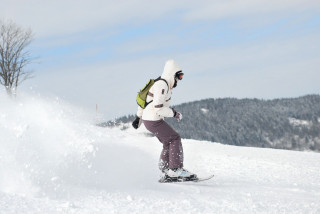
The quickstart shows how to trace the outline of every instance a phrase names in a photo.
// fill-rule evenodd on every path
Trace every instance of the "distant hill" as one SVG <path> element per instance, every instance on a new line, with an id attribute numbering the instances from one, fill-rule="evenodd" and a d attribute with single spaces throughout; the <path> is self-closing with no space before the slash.
<path id="1" fill-rule="evenodd" d="M 172 117 L 165 120 L 176 129 L 182 138 L 201 140 L 205 140 L 233 145 L 296 150 L 305 150 L 320 151 L 320 95 L 308 95 L 302 97 L 270 100 L 225 98 L 219 99 L 208 99 L 181 104 L 173 107 L 178 111 L 182 113 L 184 119 L 178 124 Z M 134 119 L 135 115 L 130 115 L 119 118 L 112 122 L 100 124 L 102 126 L 112 126 L 130 122 Z"/>

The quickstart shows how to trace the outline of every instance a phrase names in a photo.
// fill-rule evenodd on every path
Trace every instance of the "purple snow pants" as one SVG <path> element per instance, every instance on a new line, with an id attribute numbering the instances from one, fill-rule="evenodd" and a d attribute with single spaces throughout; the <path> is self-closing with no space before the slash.
<path id="1" fill-rule="evenodd" d="M 160 156 L 159 165 L 159 169 L 162 171 L 169 168 L 182 168 L 183 166 L 183 150 L 180 135 L 167 124 L 164 120 L 154 121 L 149 121 L 143 120 L 143 122 L 146 128 L 156 136 L 163 145 L 163 149 Z"/>

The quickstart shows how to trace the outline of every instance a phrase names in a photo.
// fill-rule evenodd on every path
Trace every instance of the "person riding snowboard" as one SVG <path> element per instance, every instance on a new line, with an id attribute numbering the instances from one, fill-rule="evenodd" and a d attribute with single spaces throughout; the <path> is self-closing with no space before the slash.
<path id="1" fill-rule="evenodd" d="M 147 96 L 146 101 L 149 104 L 143 109 L 139 105 L 136 118 L 132 124 L 135 129 L 139 128 L 142 122 L 148 130 L 154 134 L 159 140 L 164 145 L 160 156 L 159 165 L 159 169 L 165 174 L 163 179 L 175 180 L 179 179 L 188 180 L 196 179 L 198 177 L 194 174 L 189 172 L 183 168 L 183 149 L 180 135 L 164 121 L 164 117 L 175 117 L 179 123 L 182 118 L 182 114 L 170 107 L 170 102 L 173 88 L 177 87 L 178 81 L 182 80 L 184 74 L 178 64 L 173 60 L 168 60 L 165 64 L 163 73 L 160 78 L 157 79 L 150 89 Z"/>

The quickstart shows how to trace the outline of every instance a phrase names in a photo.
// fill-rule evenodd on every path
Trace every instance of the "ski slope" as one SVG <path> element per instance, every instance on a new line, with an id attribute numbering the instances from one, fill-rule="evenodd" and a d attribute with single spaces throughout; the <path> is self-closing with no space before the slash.
<path id="1" fill-rule="evenodd" d="M 146 136 L 147 131 L 142 126 L 138 131 L 131 128 L 122 131 L 117 128 L 111 129 L 94 126 L 94 114 L 89 114 L 56 98 L 44 98 L 26 95 L 13 101 L 0 93 L 0 213 L 91 213 L 226 213 L 320 213 L 320 153 L 290 151 L 256 148 L 237 147 L 208 142 L 183 139 L 185 158 L 185 168 L 201 177 L 214 172 L 215 176 L 212 180 L 196 183 L 161 184 L 157 182 L 159 175 L 157 164 L 161 149 L 161 145 L 156 138 Z"/>

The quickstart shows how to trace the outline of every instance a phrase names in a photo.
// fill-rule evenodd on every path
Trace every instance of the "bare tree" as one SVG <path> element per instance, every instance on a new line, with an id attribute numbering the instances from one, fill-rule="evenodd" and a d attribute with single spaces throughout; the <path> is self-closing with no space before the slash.
<path id="1" fill-rule="evenodd" d="M 31 78 L 32 72 L 25 70 L 26 66 L 32 62 L 32 59 L 29 52 L 26 48 L 32 41 L 33 37 L 31 29 L 24 29 L 20 27 L 11 21 L 0 21 L 0 84 L 5 86 L 8 95 L 11 96 L 16 93 L 17 87 L 25 80 Z"/>

